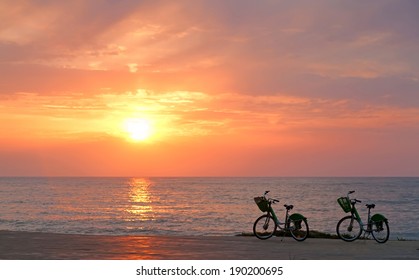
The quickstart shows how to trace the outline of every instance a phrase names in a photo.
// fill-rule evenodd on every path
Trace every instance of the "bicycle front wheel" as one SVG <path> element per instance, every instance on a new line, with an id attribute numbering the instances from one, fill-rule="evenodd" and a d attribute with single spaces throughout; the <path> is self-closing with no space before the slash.
<path id="1" fill-rule="evenodd" d="M 299 241 L 303 241 L 308 237 L 309 233 L 309 229 L 308 224 L 306 219 L 302 219 L 298 220 L 289 220 L 289 228 L 291 235 L 295 240 Z"/>
<path id="2" fill-rule="evenodd" d="M 361 226 L 358 220 L 356 219 L 352 216 L 346 216 L 339 221 L 336 228 L 338 237 L 345 241 L 350 242 L 355 240 L 360 237 L 362 230 Z"/>
<path id="3" fill-rule="evenodd" d="M 372 225 L 372 235 L 375 240 L 379 243 L 385 243 L 389 238 L 390 231 L 389 230 L 388 222 L 386 220 L 384 221 L 372 222 L 371 227 Z"/>
<path id="4" fill-rule="evenodd" d="M 275 234 L 277 225 L 271 215 L 261 215 L 255 222 L 253 228 L 253 232 L 256 237 L 263 240 L 267 239 L 271 237 Z"/>

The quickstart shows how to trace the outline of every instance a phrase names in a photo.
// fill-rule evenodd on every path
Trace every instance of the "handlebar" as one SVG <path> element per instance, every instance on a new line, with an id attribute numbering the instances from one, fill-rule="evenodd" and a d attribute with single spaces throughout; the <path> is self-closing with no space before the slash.
<path id="1" fill-rule="evenodd" d="M 360 203 L 363 202 L 357 199 L 350 199 L 349 196 L 351 194 L 355 192 L 356 191 L 351 190 L 353 191 L 349 191 L 347 195 L 347 198 L 351 201 L 356 203 Z"/>
<path id="2" fill-rule="evenodd" d="M 266 190 L 263 196 L 264 198 L 268 200 L 268 201 L 272 203 L 276 203 L 280 201 L 277 199 L 267 198 L 266 195 L 271 191 L 268 190 L 267 192 Z"/>

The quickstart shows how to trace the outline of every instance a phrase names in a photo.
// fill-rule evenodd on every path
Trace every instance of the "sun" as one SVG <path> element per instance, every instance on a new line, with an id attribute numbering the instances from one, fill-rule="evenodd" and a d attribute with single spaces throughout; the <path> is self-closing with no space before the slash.
<path id="1" fill-rule="evenodd" d="M 125 120 L 123 125 L 124 129 L 128 135 L 129 138 L 134 141 L 143 141 L 147 139 L 151 136 L 152 133 L 150 121 L 146 119 L 138 118 L 130 118 L 132 119 L 127 119 Z"/>

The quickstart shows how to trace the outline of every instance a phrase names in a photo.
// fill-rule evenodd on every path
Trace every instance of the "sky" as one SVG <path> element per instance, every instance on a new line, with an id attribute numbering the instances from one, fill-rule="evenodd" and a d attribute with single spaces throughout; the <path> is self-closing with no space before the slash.
<path id="1" fill-rule="evenodd" d="M 372 0 L 368 1 L 312 0 L 223 0 L 138 1 L 94 0 L 90 1 L 2 0 L 0 8 L 0 176 L 419 176 L 419 2 L 412 0 Z"/>

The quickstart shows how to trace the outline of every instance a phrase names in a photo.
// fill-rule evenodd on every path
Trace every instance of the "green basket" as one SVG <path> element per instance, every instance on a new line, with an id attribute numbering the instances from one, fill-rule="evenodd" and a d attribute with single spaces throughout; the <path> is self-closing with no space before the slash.
<path id="1" fill-rule="evenodd" d="M 267 212 L 269 209 L 269 205 L 268 200 L 263 197 L 255 197 L 254 200 L 257 205 L 262 212 Z"/>
<path id="2" fill-rule="evenodd" d="M 351 211 L 351 205 L 350 200 L 346 197 L 341 197 L 337 199 L 338 202 L 341 207 L 345 213 L 347 213 Z"/>

